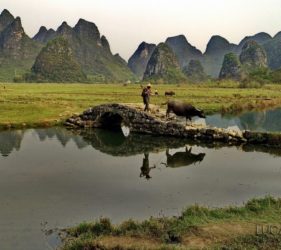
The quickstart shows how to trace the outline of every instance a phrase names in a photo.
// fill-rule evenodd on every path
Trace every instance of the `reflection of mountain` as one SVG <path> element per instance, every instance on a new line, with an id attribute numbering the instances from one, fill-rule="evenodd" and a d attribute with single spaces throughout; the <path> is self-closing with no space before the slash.
<path id="1" fill-rule="evenodd" d="M 235 117 L 232 117 L 222 116 L 219 114 L 214 114 L 216 115 L 207 116 L 206 120 L 206 124 L 209 125 L 215 126 L 216 127 L 227 128 L 233 126 L 238 126 L 241 130 L 241 126 L 239 118 Z"/>
<path id="2" fill-rule="evenodd" d="M 155 136 L 139 134 L 130 134 L 127 138 L 121 133 L 98 129 L 87 131 L 73 131 L 63 128 L 55 127 L 57 128 L 39 129 L 34 130 L 42 142 L 48 139 L 59 141 L 63 147 L 70 143 L 74 143 L 79 150 L 90 145 L 97 150 L 109 155 L 116 156 L 131 156 L 139 154 L 154 152 L 161 152 L 168 149 L 185 147 L 186 145 L 220 149 L 218 148 L 227 147 L 224 143 L 216 142 L 200 143 L 195 141 L 191 141 L 187 139 L 182 139 L 171 137 Z M 263 117 L 260 112 L 258 117 L 255 112 L 243 115 L 239 118 L 241 122 L 240 127 L 253 129 L 262 127 L 271 130 L 276 130 L 280 128 L 281 121 L 280 110 L 275 110 L 271 111 L 268 111 Z M 14 149 L 19 150 L 24 136 L 25 131 L 16 130 L 12 131 L 4 131 L 0 132 L 0 153 L 4 156 L 9 156 Z M 175 154 L 168 159 L 168 166 L 172 161 L 173 165 L 182 165 L 180 161 L 186 161 L 183 165 L 189 165 L 193 162 L 200 161 L 199 156 L 198 160 L 190 151 L 190 154 L 183 152 L 186 155 Z M 275 155 L 281 156 L 281 151 L 277 148 L 270 148 L 257 145 L 243 145 L 242 147 L 238 146 L 241 150 L 248 152 L 251 151 L 264 152 Z M 214 119 L 219 125 L 220 119 L 227 120 L 227 118 L 221 118 L 218 116 Z M 179 156 L 180 162 L 176 161 Z M 29 132 L 25 135 L 28 136 Z M 174 159 L 176 163 L 173 163 Z"/>
<path id="3" fill-rule="evenodd" d="M 244 130 L 258 131 L 262 131 L 267 130 L 264 126 L 265 126 L 266 116 L 266 112 L 251 112 L 243 114 L 239 117 L 241 125 Z"/>
<path id="4" fill-rule="evenodd" d="M 15 149 L 18 151 L 20 148 L 22 140 L 24 136 L 24 132 L 19 130 L 14 130 L 16 131 L 6 131 L 0 132 L 0 151 L 1 155 L 5 157 L 9 156 L 11 152 Z"/>
<path id="5" fill-rule="evenodd" d="M 264 111 L 256 112 L 250 112 L 240 115 L 239 117 L 242 128 L 246 130 L 259 131 L 260 131 L 281 132 L 281 109 L 277 109 L 273 110 Z"/>
<path id="6" fill-rule="evenodd" d="M 188 149 L 186 146 L 186 150 L 183 152 L 177 152 L 173 154 L 173 155 L 169 153 L 169 149 L 167 149 L 166 153 L 167 159 L 167 163 L 163 163 L 165 166 L 173 168 L 184 167 L 198 163 L 202 162 L 204 159 L 206 154 L 204 153 L 195 154 L 191 152 L 192 150 L 192 148 Z"/>
<path id="7" fill-rule="evenodd" d="M 219 149 L 228 146 L 223 143 L 218 142 L 200 143 L 195 141 L 191 141 L 187 139 L 182 139 L 170 137 L 165 137 L 137 134 L 131 134 L 126 139 L 121 132 L 113 132 L 106 130 L 94 129 L 96 130 L 83 130 L 73 131 L 62 128 L 51 128 L 47 129 L 39 129 L 35 130 L 41 140 L 44 140 L 48 138 L 53 139 L 55 138 L 64 146 L 72 141 L 74 142 L 77 148 L 81 149 L 90 145 L 97 150 L 109 155 L 116 156 L 131 156 L 139 154 L 164 151 L 167 149 L 175 149 L 183 147 L 187 145 L 192 146 L 196 146 L 204 148 L 212 148 Z M 258 145 L 243 145 L 238 148 L 246 152 L 265 152 L 274 155 L 281 156 L 281 151 L 277 148 L 271 148 Z M 172 161 L 175 159 L 176 165 L 182 165 L 176 161 L 178 156 L 181 162 L 182 160 L 186 166 L 204 159 L 204 154 L 200 154 L 196 155 L 191 152 L 188 153 L 182 152 L 185 156 L 176 153 Z"/>
<path id="8" fill-rule="evenodd" d="M 48 138 L 53 138 L 54 136 L 53 129 L 38 129 L 36 130 L 35 130 L 38 135 L 38 136 L 40 140 L 40 141 L 44 141 Z"/>
<path id="9" fill-rule="evenodd" d="M 281 132 L 281 109 L 277 109 L 273 110 L 263 111 L 248 112 L 235 117 L 231 116 L 222 116 L 217 114 L 207 117 L 206 121 L 208 125 L 225 128 L 233 126 L 238 126 L 242 130 L 260 131 L 260 132 L 264 131 L 273 132 Z"/>
<path id="10" fill-rule="evenodd" d="M 78 148 L 81 149 L 89 145 L 88 143 L 83 140 L 80 136 L 75 134 L 70 131 L 63 128 L 56 127 L 54 128 L 40 129 L 36 129 L 35 131 L 37 134 L 40 140 L 40 141 L 44 141 L 47 139 L 51 139 L 56 138 L 61 144 L 61 145 L 65 147 L 71 140 L 75 143 Z"/>
<path id="11" fill-rule="evenodd" d="M 248 129 L 255 130 L 264 131 L 281 132 L 281 109 L 277 109 L 273 110 L 270 110 L 262 112 L 255 112 L 243 115 L 239 118 L 241 119 L 241 123 L 246 123 L 246 122 L 252 126 Z"/>
<path id="12" fill-rule="evenodd" d="M 260 146 L 255 145 L 245 144 L 246 145 L 242 145 L 242 150 L 245 152 L 253 152 L 268 153 L 268 154 L 276 156 L 281 157 L 281 152 L 280 148 L 276 147 L 271 147 L 259 145 Z"/>

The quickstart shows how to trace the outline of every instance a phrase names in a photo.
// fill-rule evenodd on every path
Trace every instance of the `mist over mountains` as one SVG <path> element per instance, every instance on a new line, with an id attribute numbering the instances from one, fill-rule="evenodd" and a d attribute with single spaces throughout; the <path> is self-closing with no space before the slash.
<path id="1" fill-rule="evenodd" d="M 141 80 L 150 80 L 161 79 L 165 82 L 187 81 L 191 79 L 205 79 L 207 75 L 212 78 L 218 78 L 222 70 L 223 63 L 226 55 L 231 53 L 239 58 L 244 46 L 250 41 L 254 42 L 265 51 L 266 65 L 270 70 L 277 70 L 281 68 L 281 31 L 273 37 L 264 32 L 243 38 L 239 44 L 233 44 L 223 37 L 216 35 L 212 36 L 207 44 L 206 51 L 202 52 L 193 45 L 189 43 L 187 38 L 183 35 L 171 36 L 158 45 L 142 41 L 127 63 L 119 54 L 112 55 L 110 44 L 106 37 L 100 34 L 98 27 L 93 23 L 81 18 L 74 27 L 70 27 L 65 21 L 55 30 L 42 26 L 34 37 L 30 38 L 25 32 L 20 17 L 15 17 L 6 9 L 0 14 L 0 81 L 74 82 L 78 81 L 87 82 L 123 82 Z M 58 39 L 58 42 L 49 43 Z M 52 72 L 56 73 L 55 78 Z M 251 52 L 246 55 L 251 56 Z M 65 53 L 57 53 L 63 51 Z"/>

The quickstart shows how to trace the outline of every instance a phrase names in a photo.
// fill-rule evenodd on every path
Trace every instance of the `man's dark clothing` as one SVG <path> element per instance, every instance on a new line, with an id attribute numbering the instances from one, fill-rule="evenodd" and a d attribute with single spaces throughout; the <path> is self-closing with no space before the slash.
<path id="1" fill-rule="evenodd" d="M 147 87 L 143 89 L 142 95 L 143 99 L 143 104 L 144 102 L 145 107 L 144 111 L 149 111 L 149 109 L 150 111 L 149 106 L 150 101 L 151 89 Z"/>

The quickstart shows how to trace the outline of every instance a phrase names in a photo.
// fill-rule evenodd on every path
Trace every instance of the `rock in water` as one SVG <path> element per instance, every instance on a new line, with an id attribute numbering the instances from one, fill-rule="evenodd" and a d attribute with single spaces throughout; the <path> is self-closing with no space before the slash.
<path id="1" fill-rule="evenodd" d="M 240 55 L 240 61 L 245 68 L 249 71 L 258 70 L 256 69 L 263 68 L 267 68 L 267 56 L 265 51 L 261 45 L 254 41 L 247 41 L 244 45 L 242 49 L 242 51 Z"/>
<path id="2" fill-rule="evenodd" d="M 146 70 L 144 74 L 144 80 L 158 80 L 163 81 L 168 83 L 185 81 L 187 79 L 181 71 L 179 64 L 175 55 L 170 47 L 164 43 L 160 43 L 156 48 L 153 53 L 147 65 Z"/>
<path id="3" fill-rule="evenodd" d="M 134 53 L 130 58 L 128 62 L 128 65 L 131 70 L 141 79 L 142 79 L 147 66 L 147 64 L 152 54 L 156 47 L 156 45 L 155 44 L 151 44 L 144 42 L 142 42 Z"/>
<path id="4" fill-rule="evenodd" d="M 246 76 L 241 64 L 237 56 L 233 53 L 229 53 L 225 55 L 222 67 L 219 78 L 222 79 L 230 79 L 240 81 L 238 80 L 243 80 Z"/>
<path id="5" fill-rule="evenodd" d="M 184 74 L 187 76 L 188 80 L 189 80 L 192 82 L 198 82 L 203 81 L 207 79 L 207 75 L 205 74 L 204 69 L 202 65 L 199 60 L 191 60 L 189 63 L 189 65 L 183 69 Z"/>
<path id="6" fill-rule="evenodd" d="M 49 42 L 42 50 L 39 54 L 32 68 L 31 80 L 39 82 L 81 82 L 86 81 L 86 77 L 82 71 L 79 64 L 74 57 L 73 52 L 67 40 L 61 37 L 59 37 Z"/>

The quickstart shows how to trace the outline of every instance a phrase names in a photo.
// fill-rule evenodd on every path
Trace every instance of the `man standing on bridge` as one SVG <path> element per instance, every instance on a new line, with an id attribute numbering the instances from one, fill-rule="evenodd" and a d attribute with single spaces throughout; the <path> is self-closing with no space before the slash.
<path id="1" fill-rule="evenodd" d="M 144 112 L 145 111 L 149 112 L 150 110 L 149 105 L 150 101 L 150 97 L 152 93 L 151 92 L 151 85 L 152 84 L 148 83 L 147 87 L 143 88 L 141 96 L 143 97 L 143 102 L 145 106 Z"/>

